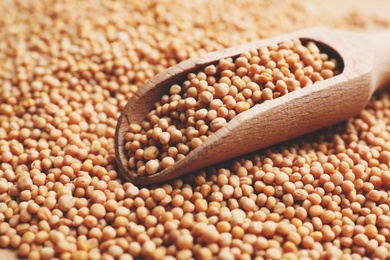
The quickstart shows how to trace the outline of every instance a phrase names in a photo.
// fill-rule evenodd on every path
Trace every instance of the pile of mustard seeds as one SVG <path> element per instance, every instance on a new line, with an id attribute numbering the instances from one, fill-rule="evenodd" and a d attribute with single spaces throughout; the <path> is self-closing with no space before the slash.
<path id="1" fill-rule="evenodd" d="M 268 259 L 387 259 L 390 251 L 390 214 L 389 210 L 390 160 L 390 96 L 387 92 L 378 93 L 362 113 L 344 123 L 320 131 L 159 185 L 138 187 L 121 179 L 117 171 L 114 153 L 114 138 L 116 122 L 127 100 L 151 77 L 180 61 L 212 51 L 319 24 L 328 19 L 328 13 L 317 16 L 308 1 L 220 1 L 138 1 L 71 0 L 67 1 L 7 1 L 0 1 L 0 157 L 0 248 L 14 250 L 19 257 L 31 259 Z M 334 25 L 355 31 L 366 22 L 362 17 L 353 14 L 335 19 Z M 379 29 L 390 24 L 375 18 L 366 18 Z"/>

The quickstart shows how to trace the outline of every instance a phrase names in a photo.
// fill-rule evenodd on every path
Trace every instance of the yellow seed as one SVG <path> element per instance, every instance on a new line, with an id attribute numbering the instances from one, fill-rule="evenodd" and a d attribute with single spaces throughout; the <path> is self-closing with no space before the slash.
<path id="1" fill-rule="evenodd" d="M 321 76 L 325 79 L 327 79 L 333 77 L 334 75 L 333 71 L 329 69 L 325 69 L 321 71 Z"/>
<path id="2" fill-rule="evenodd" d="M 73 207 L 75 203 L 74 199 L 72 195 L 64 195 L 60 197 L 58 201 L 58 208 L 63 211 L 68 211 Z"/>
<path id="3" fill-rule="evenodd" d="M 356 246 L 361 246 L 363 247 L 367 245 L 369 240 L 368 239 L 366 235 L 364 234 L 357 234 L 353 239 L 354 244 L 358 245 Z"/>
<path id="4" fill-rule="evenodd" d="M 139 133 L 142 129 L 140 125 L 138 124 L 130 124 L 129 127 L 129 131 L 132 133 Z"/>
<path id="5" fill-rule="evenodd" d="M 275 222 L 271 221 L 266 221 L 265 223 L 264 221 L 263 227 L 262 234 L 267 237 L 271 237 L 275 234 L 277 226 Z"/>
<path id="6" fill-rule="evenodd" d="M 196 100 L 194 98 L 190 97 L 188 98 L 186 98 L 185 101 L 185 107 L 189 109 L 194 108 L 196 104 Z"/>
<path id="7" fill-rule="evenodd" d="M 159 162 L 156 160 L 152 160 L 148 161 L 145 165 L 145 171 L 149 174 L 154 174 L 158 171 L 159 167 Z"/>
<path id="8" fill-rule="evenodd" d="M 335 215 L 333 211 L 327 210 L 320 216 L 322 223 L 326 224 L 330 223 L 335 219 Z"/>
<path id="9" fill-rule="evenodd" d="M 96 203 L 91 206 L 91 214 L 97 218 L 100 219 L 104 217 L 106 213 L 106 209 L 105 209 L 104 205 L 97 203 Z"/>
<path id="10" fill-rule="evenodd" d="M 179 85 L 175 84 L 171 86 L 170 90 L 170 94 L 172 95 L 176 94 L 180 94 L 181 90 L 181 87 Z"/>
<path id="11" fill-rule="evenodd" d="M 32 182 L 31 178 L 30 178 L 26 176 L 22 176 L 18 181 L 18 187 L 22 190 L 26 190 L 31 189 L 32 183 Z"/>
<path id="12" fill-rule="evenodd" d="M 244 200 L 242 204 L 242 206 L 244 209 L 250 211 L 248 210 L 254 211 L 256 209 L 256 205 L 255 202 L 251 199 L 248 198 Z"/>
<path id="13" fill-rule="evenodd" d="M 167 132 L 162 132 L 159 136 L 159 140 L 161 144 L 168 144 L 170 140 L 170 134 Z"/>
<path id="14" fill-rule="evenodd" d="M 267 88 L 266 88 L 262 90 L 262 96 L 264 99 L 265 100 L 272 100 L 273 98 L 273 94 L 271 89 Z"/>
<path id="15" fill-rule="evenodd" d="M 203 91 L 200 95 L 200 100 L 205 103 L 207 104 L 210 103 L 213 99 L 213 94 L 208 91 Z"/>
<path id="16" fill-rule="evenodd" d="M 289 224 L 285 222 L 281 222 L 277 224 L 276 228 L 276 232 L 282 235 L 289 235 L 291 233 L 291 229 Z"/>
<path id="17" fill-rule="evenodd" d="M 267 81 L 272 81 L 272 75 L 268 74 L 270 73 L 265 72 L 261 74 L 260 74 L 259 78 L 259 82 L 262 83 L 269 82 Z"/>
<path id="18" fill-rule="evenodd" d="M 320 217 L 324 212 L 325 211 L 323 207 L 319 205 L 314 205 L 310 207 L 309 211 L 309 215 L 312 217 Z"/>
<path id="19" fill-rule="evenodd" d="M 276 89 L 283 94 L 286 94 L 288 92 L 287 87 L 287 86 L 286 82 L 282 80 L 278 80 L 275 85 Z"/>
<path id="20" fill-rule="evenodd" d="M 159 152 L 158 148 L 154 146 L 149 146 L 151 147 L 146 148 L 144 152 L 144 158 L 147 160 L 151 160 L 156 159 L 159 153 Z"/>
<path id="21" fill-rule="evenodd" d="M 175 162 L 173 158 L 168 156 L 164 158 L 161 162 L 161 166 L 164 168 L 168 168 L 172 166 Z"/>
<path id="22" fill-rule="evenodd" d="M 227 95 L 229 91 L 229 86 L 225 83 L 220 83 L 215 86 L 215 92 L 214 96 L 220 98 L 221 98 Z"/>
<path id="23" fill-rule="evenodd" d="M 182 135 L 181 131 L 176 129 L 177 130 L 173 130 L 171 134 L 171 137 L 170 137 L 174 142 L 178 142 L 182 141 Z"/>
<path id="24" fill-rule="evenodd" d="M 214 131 L 216 131 L 220 129 L 221 128 L 226 125 L 226 119 L 224 118 L 218 117 L 214 119 L 213 119 L 210 124 L 210 128 Z"/>
<path id="25" fill-rule="evenodd" d="M 236 109 L 237 113 L 241 113 L 249 109 L 250 108 L 250 104 L 244 101 L 239 101 L 241 102 L 237 102 L 236 107 Z"/>

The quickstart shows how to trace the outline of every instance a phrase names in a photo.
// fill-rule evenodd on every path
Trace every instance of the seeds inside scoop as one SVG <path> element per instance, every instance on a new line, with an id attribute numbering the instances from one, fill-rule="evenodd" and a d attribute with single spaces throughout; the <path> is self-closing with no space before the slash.
<path id="1" fill-rule="evenodd" d="M 160 101 L 156 102 L 155 107 L 141 124 L 133 123 L 129 125 L 125 147 L 128 152 L 130 168 L 136 171 L 139 176 L 147 174 L 151 175 L 171 166 L 176 162 L 182 159 L 205 141 L 214 133 L 223 127 L 238 114 L 248 110 L 257 104 L 280 97 L 288 93 L 334 76 L 340 73 L 340 66 L 337 60 L 326 53 L 322 52 L 317 44 L 312 41 L 305 43 L 295 39 L 259 49 L 255 49 L 242 53 L 239 57 L 222 59 L 216 64 L 210 65 L 197 72 L 187 74 L 187 80 L 180 84 L 175 84 L 170 87 L 169 92 L 161 97 Z"/>

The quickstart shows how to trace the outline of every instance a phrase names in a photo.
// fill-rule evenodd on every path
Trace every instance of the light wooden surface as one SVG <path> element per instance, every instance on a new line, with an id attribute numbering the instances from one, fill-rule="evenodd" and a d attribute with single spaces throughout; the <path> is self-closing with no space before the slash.
<path id="1" fill-rule="evenodd" d="M 0 249 L 0 259 L 3 260 L 7 260 L 20 259 L 17 256 L 16 252 L 12 250 L 8 249 Z"/>
<path id="2" fill-rule="evenodd" d="M 372 84 L 376 89 L 380 89 L 385 87 L 389 87 L 388 83 L 390 82 L 390 29 L 384 31 L 371 34 L 371 41 L 373 41 L 373 45 L 375 49 L 374 64 L 372 75 Z"/>
<path id="3" fill-rule="evenodd" d="M 247 153 L 293 138 L 349 118 L 359 113 L 367 104 L 377 86 L 389 83 L 389 77 L 384 77 L 390 73 L 385 63 L 390 60 L 390 42 L 384 39 L 390 39 L 390 30 L 385 33 L 367 35 L 327 28 L 312 28 L 271 38 L 211 53 L 199 58 L 188 60 L 166 70 L 150 80 L 128 103 L 123 110 L 118 122 L 115 142 L 118 167 L 123 176 L 136 185 L 142 185 L 162 182 Z M 344 71 L 339 75 L 292 92 L 271 101 L 266 101 L 235 117 L 198 147 L 190 152 L 185 158 L 166 169 L 153 175 L 145 176 L 138 176 L 128 165 L 127 152 L 124 147 L 126 134 L 130 123 L 140 123 L 155 104 L 173 83 L 182 82 L 188 73 L 200 70 L 209 65 L 214 64 L 223 58 L 236 57 L 242 52 L 268 46 L 295 38 L 313 40 L 319 44 L 323 44 L 332 48 L 325 51 L 330 54 L 333 48 L 340 56 L 336 59 L 344 61 Z M 374 57 L 376 62 L 386 69 L 380 70 L 374 65 Z M 373 47 L 375 42 L 377 48 Z"/>
<path id="4" fill-rule="evenodd" d="M 340 17 L 351 11 L 356 10 L 365 15 L 376 16 L 385 18 L 388 17 L 388 10 L 390 10 L 390 1 L 386 0 L 376 0 L 372 1 L 362 0 L 329 0 L 325 1 L 321 0 L 309 0 L 310 5 L 309 7 L 311 12 L 318 13 L 318 16 L 323 17 L 323 13 L 327 13 L 330 14 L 324 18 L 324 24 L 331 26 L 339 26 L 339 24 L 335 24 L 334 21 L 339 20 L 334 17 Z M 0 249 L 0 259 L 8 260 L 19 259 L 16 254 L 15 250 L 4 249 Z M 371 30 L 372 25 L 367 28 L 362 28 L 363 31 L 367 31 Z"/>

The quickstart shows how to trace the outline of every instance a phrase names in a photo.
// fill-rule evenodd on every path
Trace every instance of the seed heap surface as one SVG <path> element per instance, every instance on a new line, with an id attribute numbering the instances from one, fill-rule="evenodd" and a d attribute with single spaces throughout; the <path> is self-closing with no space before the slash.
<path id="1" fill-rule="evenodd" d="M 339 73 L 337 60 L 329 58 L 328 54 L 321 52 L 316 43 L 310 41 L 305 45 L 298 39 L 258 49 L 254 49 L 243 53 L 237 58 L 228 58 L 219 60 L 218 64 L 206 66 L 203 70 L 193 73 L 189 73 L 186 80 L 181 85 L 175 84 L 170 87 L 168 94 L 162 96 L 160 101 L 155 104 L 155 109 L 148 113 L 147 118 L 140 124 L 133 123 L 129 125 L 129 131 L 126 135 L 126 143 L 125 147 L 128 151 L 130 168 L 136 171 L 139 176 L 156 173 L 171 166 L 176 162 L 182 159 L 190 152 L 202 144 L 208 137 L 221 128 L 229 121 L 238 114 L 246 111 L 255 105 L 273 99 L 314 83 L 334 76 Z"/>
<path id="2" fill-rule="evenodd" d="M 378 93 L 362 113 L 347 122 L 269 149 L 257 152 L 158 186 L 138 187 L 119 179 L 115 163 L 113 141 L 116 121 L 128 98 L 151 77 L 162 70 L 192 56 L 309 26 L 321 24 L 330 14 L 318 14 L 310 1 L 259 1 L 199 1 L 164 0 L 160 1 L 48 1 L 7 1 L 0 1 L 0 161 L 0 247 L 12 249 L 21 257 L 32 259 L 265 259 L 386 259 L 390 251 L 390 211 L 389 207 L 390 163 L 390 96 L 386 93 Z M 368 22 L 378 28 L 390 26 L 389 22 L 354 14 L 333 19 L 334 25 L 354 30 Z"/>

